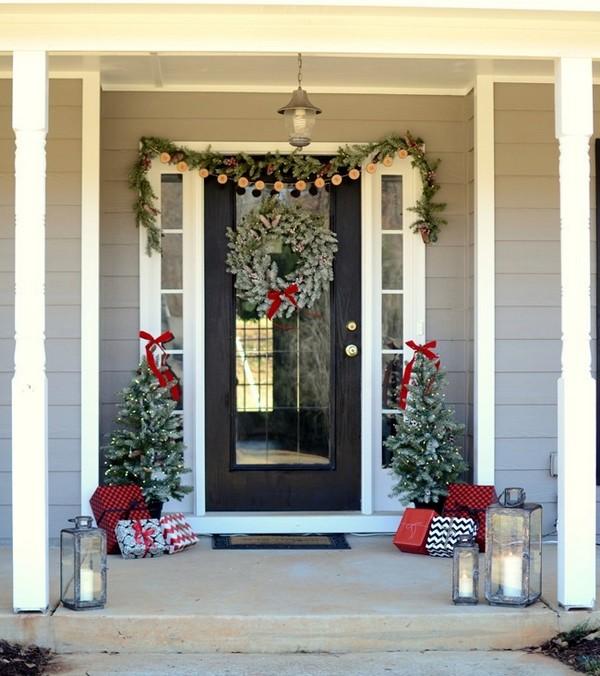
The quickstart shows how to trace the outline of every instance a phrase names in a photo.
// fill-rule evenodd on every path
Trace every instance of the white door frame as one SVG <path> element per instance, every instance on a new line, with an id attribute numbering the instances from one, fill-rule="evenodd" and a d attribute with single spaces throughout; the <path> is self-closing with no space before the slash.
<path id="1" fill-rule="evenodd" d="M 183 275 L 184 279 L 184 317 L 193 317 L 192 322 L 184 319 L 184 383 L 195 382 L 197 387 L 184 387 L 185 439 L 189 455 L 186 460 L 193 465 L 194 488 L 193 503 L 173 503 L 167 507 L 191 512 L 188 519 L 195 530 L 202 533 L 255 532 L 390 532 L 396 529 L 403 506 L 396 500 L 382 504 L 374 499 L 374 491 L 389 491 L 390 480 L 378 459 L 381 454 L 381 414 L 378 408 L 381 383 L 380 327 L 374 323 L 380 312 L 381 242 L 378 201 L 382 174 L 402 174 L 404 182 L 404 223 L 410 223 L 414 217 L 408 209 L 416 200 L 419 175 L 407 159 L 395 159 L 391 168 L 379 165 L 376 174 L 362 173 L 362 363 L 361 420 L 363 432 L 361 439 L 361 512 L 206 512 L 205 497 L 204 353 L 202 348 L 204 331 L 204 295 L 203 242 L 204 225 L 203 192 L 204 181 L 194 172 L 183 173 L 184 243 Z M 410 311 L 405 313 L 404 336 L 422 340 L 425 334 L 425 248 L 420 237 L 405 229 L 404 265 Z M 143 227 L 140 231 L 140 326 L 155 334 L 161 331 L 160 308 L 157 300 L 160 296 L 160 258 L 156 255 L 149 257 L 145 254 L 146 233 Z M 277 148 L 277 142 L 215 142 L 175 142 L 198 151 L 210 145 L 213 150 L 224 153 L 264 154 Z M 148 174 L 160 206 L 160 174 L 178 172 L 174 166 L 161 164 L 155 161 Z M 335 154 L 341 143 L 313 143 L 310 147 L 311 155 Z M 196 349 L 185 349 L 191 343 Z M 281 152 L 291 152 L 285 146 Z"/>

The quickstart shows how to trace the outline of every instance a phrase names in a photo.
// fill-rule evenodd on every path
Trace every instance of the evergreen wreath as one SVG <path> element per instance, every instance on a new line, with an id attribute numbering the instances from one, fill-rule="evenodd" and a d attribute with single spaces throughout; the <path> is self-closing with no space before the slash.
<path id="1" fill-rule="evenodd" d="M 338 247 L 336 234 L 327 227 L 323 218 L 298 206 L 290 207 L 275 196 L 263 199 L 259 205 L 247 215 L 236 229 L 228 228 L 227 233 L 229 252 L 226 259 L 227 271 L 235 276 L 235 285 L 238 297 L 243 303 L 243 313 L 260 317 L 267 316 L 270 320 L 279 317 L 290 317 L 296 309 L 313 307 L 334 277 L 333 268 L 334 257 Z"/>
<path id="2" fill-rule="evenodd" d="M 334 156 L 326 159 L 305 154 L 299 148 L 288 154 L 281 154 L 277 151 L 268 153 L 259 158 L 243 153 L 226 155 L 212 150 L 210 146 L 200 151 L 176 144 L 167 139 L 158 137 L 141 137 L 138 156 L 129 173 L 129 187 L 137 193 L 134 208 L 137 225 L 147 230 L 147 255 L 161 251 L 161 231 L 157 224 L 158 210 L 156 206 L 157 199 L 147 175 L 153 161 L 158 158 L 161 163 L 175 166 L 179 172 L 197 171 L 201 178 L 216 176 L 219 183 L 235 182 L 242 193 L 247 187 L 253 187 L 253 194 L 260 195 L 267 183 L 274 181 L 274 192 L 279 192 L 289 185 L 294 186 L 293 197 L 307 189 L 315 195 L 318 190 L 335 188 L 345 179 L 358 180 L 362 169 L 368 173 L 376 173 L 378 163 L 391 167 L 395 154 L 401 159 L 410 158 L 411 165 L 419 171 L 422 185 L 421 194 L 411 209 L 417 217 L 410 227 L 416 233 L 420 233 L 425 243 L 437 241 L 440 228 L 447 223 L 441 215 L 447 205 L 434 199 L 441 186 L 436 178 L 439 159 L 432 160 L 426 154 L 424 141 L 407 131 L 405 135 L 394 134 L 372 143 L 340 146 Z"/>

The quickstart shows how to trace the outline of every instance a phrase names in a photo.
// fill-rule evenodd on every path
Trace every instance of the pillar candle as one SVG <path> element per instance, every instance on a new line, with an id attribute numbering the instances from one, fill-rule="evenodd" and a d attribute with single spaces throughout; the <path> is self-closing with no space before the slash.
<path id="1" fill-rule="evenodd" d="M 473 579 L 471 574 L 470 576 L 468 571 L 462 571 L 459 578 L 459 590 L 458 588 L 459 597 L 473 597 Z"/>
<path id="2" fill-rule="evenodd" d="M 508 553 L 502 560 L 502 581 L 503 595 L 507 597 L 521 597 L 523 592 L 522 581 L 522 557 Z"/>
<path id="3" fill-rule="evenodd" d="M 88 568 L 89 569 L 81 569 L 80 574 L 80 601 L 94 601 L 94 583 L 95 575 L 93 570 Z"/>

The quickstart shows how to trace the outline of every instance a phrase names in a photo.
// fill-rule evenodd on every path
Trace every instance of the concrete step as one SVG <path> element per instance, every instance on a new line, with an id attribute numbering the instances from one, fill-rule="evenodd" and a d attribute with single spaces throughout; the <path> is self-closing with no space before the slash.
<path id="1" fill-rule="evenodd" d="M 108 602 L 104 610 L 75 612 L 59 607 L 49 616 L 13 615 L 8 609 L 0 614 L 0 636 L 7 639 L 36 642 L 62 652 L 177 653 L 209 653 L 382 652 L 387 651 L 516 649 L 538 644 L 558 633 L 562 618 L 542 602 L 526 609 L 489 607 L 483 600 L 476 606 L 454 606 L 450 600 L 451 560 L 399 553 L 387 537 L 349 537 L 352 549 L 333 551 L 213 551 L 207 538 L 188 551 L 155 559 L 131 560 L 109 557 Z M 586 619 L 578 613 L 577 622 Z"/>
<path id="2" fill-rule="evenodd" d="M 573 672 L 565 666 L 545 656 L 503 651 L 499 652 L 398 653 L 292 655 L 179 655 L 150 654 L 142 655 L 89 655 L 76 654 L 61 657 L 60 676 L 107 676 L 111 674 L 126 674 L 130 676 L 198 676 L 297 676 L 301 675 L 320 676 L 388 676 L 392 674 L 399 676 L 482 676 L 505 676 L 512 673 L 521 676 L 567 676 Z"/>
<path id="3" fill-rule="evenodd" d="M 288 613 L 274 615 L 196 615 L 174 614 L 116 616 L 98 612 L 74 613 L 60 608 L 52 617 L 17 617 L 0 619 L 0 634 L 5 639 L 31 642 L 50 647 L 59 653 L 90 652 L 146 653 L 154 651 L 166 653 L 263 653 L 374 652 L 428 650 L 489 650 L 516 649 L 539 644 L 557 632 L 557 616 L 541 605 L 526 612 L 496 608 L 494 613 L 486 612 L 486 607 L 473 608 L 427 614 L 423 613 L 308 615 Z"/>

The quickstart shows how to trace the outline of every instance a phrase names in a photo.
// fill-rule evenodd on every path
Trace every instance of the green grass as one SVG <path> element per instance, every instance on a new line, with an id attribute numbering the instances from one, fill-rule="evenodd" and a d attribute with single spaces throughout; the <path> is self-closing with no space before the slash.
<path id="1" fill-rule="evenodd" d="M 577 643 L 590 634 L 597 630 L 597 627 L 591 626 L 589 621 L 585 621 L 575 626 L 570 630 L 562 633 L 557 637 L 571 644 Z"/>

